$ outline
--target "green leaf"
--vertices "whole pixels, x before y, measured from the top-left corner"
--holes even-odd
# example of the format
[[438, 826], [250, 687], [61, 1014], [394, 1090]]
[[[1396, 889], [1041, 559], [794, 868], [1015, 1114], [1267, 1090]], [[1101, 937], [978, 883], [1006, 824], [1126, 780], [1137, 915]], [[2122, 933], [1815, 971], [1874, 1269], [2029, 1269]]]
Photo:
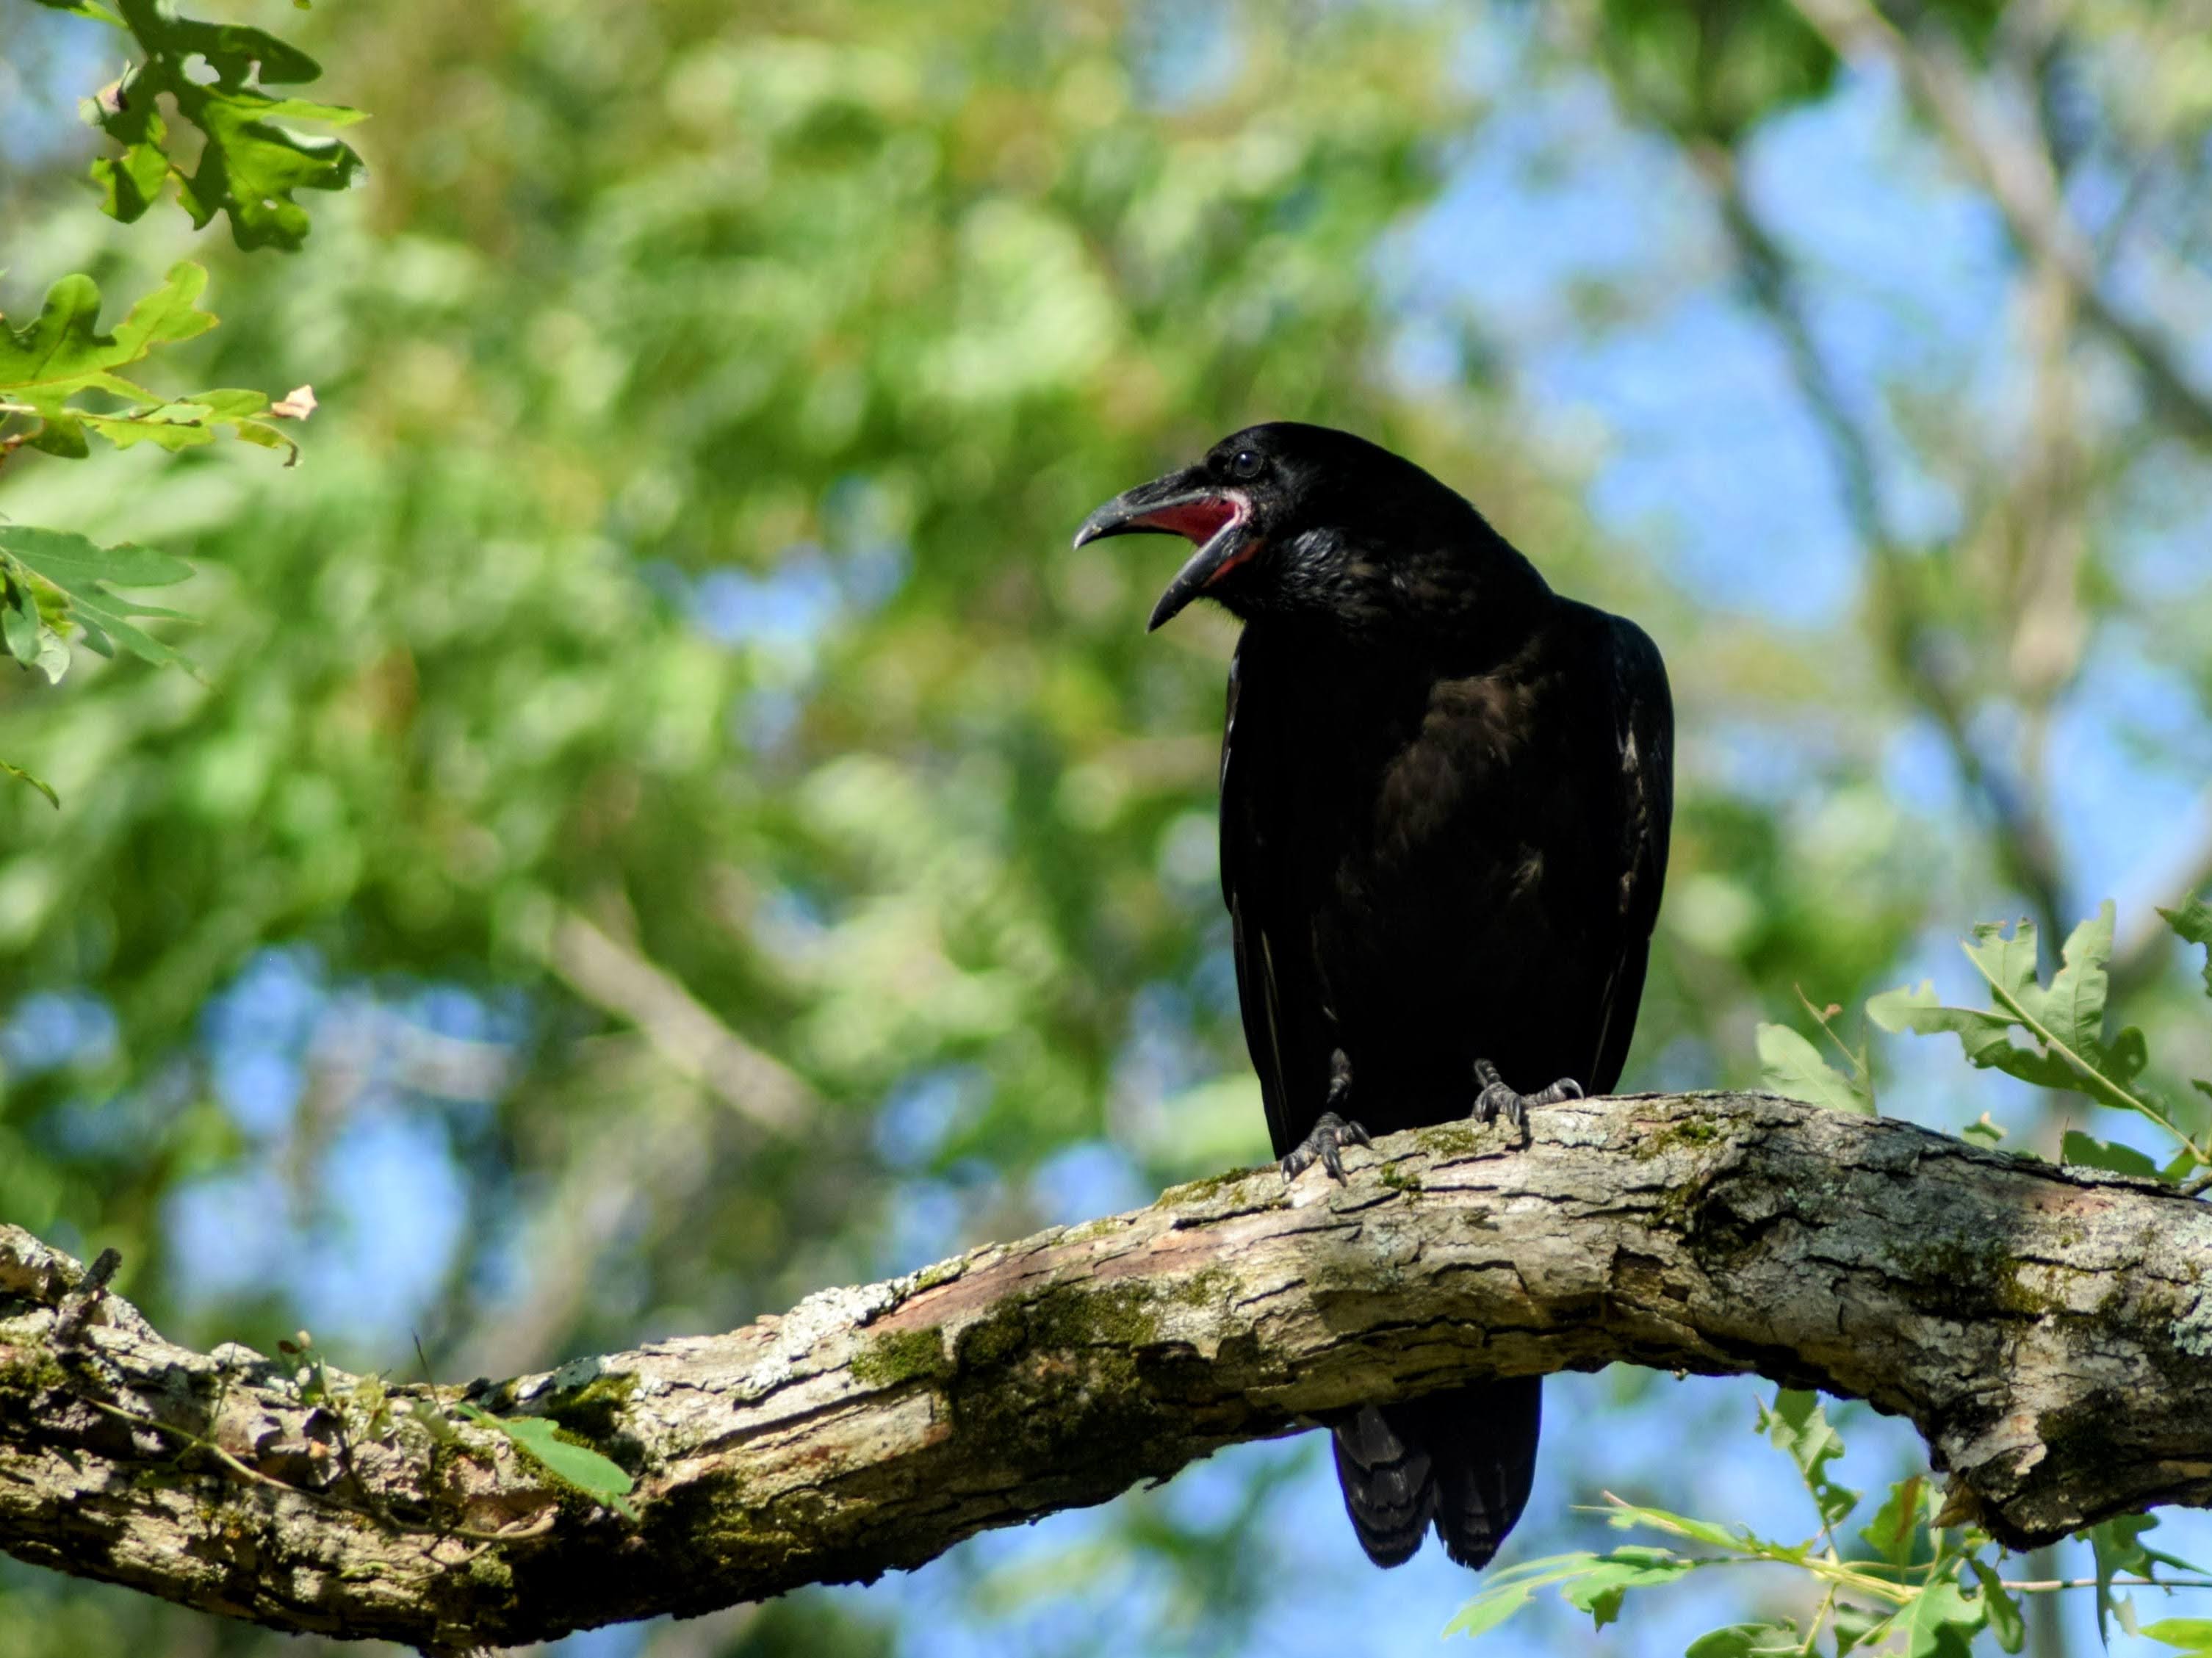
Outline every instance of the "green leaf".
[[[2067, 1090], [2144, 1115], [2180, 1139], [2186, 1138], [2151, 1099], [2130, 1091], [2129, 1085], [2148, 1063], [2142, 1031], [2124, 1029], [2108, 1043], [2102, 1037], [2112, 908], [2108, 901], [2095, 917], [2078, 926], [2067, 942], [2064, 964], [2046, 990], [2035, 979], [2035, 928], [2023, 920], [2008, 934], [1997, 924], [1978, 924], [1964, 950], [1991, 989], [1994, 1005], [1984, 1010], [1944, 1005], [1929, 984], [1887, 992], [1869, 999], [1868, 1015], [1887, 1030], [1956, 1034], [1971, 1064], [1999, 1070], [2039, 1086]], [[2011, 1037], [2016, 1029], [2033, 1045], [2016, 1047]]]
[[[212, 443], [223, 427], [245, 441], [286, 452], [288, 465], [298, 452], [294, 440], [260, 419], [271, 409], [266, 394], [227, 387], [167, 401], [119, 374], [163, 347], [192, 338], [217, 325], [216, 317], [197, 307], [208, 279], [204, 267], [186, 261], [172, 267], [162, 286], [141, 299], [111, 334], [99, 331], [101, 294], [88, 276], [67, 276], [50, 288], [39, 316], [20, 331], [0, 325], [0, 404], [40, 420], [24, 440], [31, 446], [61, 458], [85, 459], [88, 430], [122, 449], [148, 440], [172, 451]], [[89, 393], [127, 401], [122, 408], [92, 408], [71, 401]]]
[[1802, 1638], [1793, 1625], [1756, 1622], [1729, 1625], [1707, 1632], [1693, 1639], [1685, 1649], [1685, 1658], [1765, 1658], [1768, 1655], [1802, 1651]]
[[[2102, 1048], [2108, 983], [2107, 965], [2112, 951], [2114, 926], [2114, 904], [2109, 898], [2101, 904], [2095, 916], [2079, 924], [2063, 946], [2063, 965], [2041, 998], [2041, 1020], [2057, 1039], [2077, 1053], [2087, 1054]], [[2034, 981], [2031, 960], [2030, 988]]]
[[2077, 1131], [2067, 1130], [2062, 1139], [2062, 1163], [2153, 1179], [2164, 1177], [2159, 1166], [2146, 1154], [2125, 1145], [2100, 1141]]
[[80, 459], [88, 458], [89, 449], [82, 421], [74, 414], [63, 412], [42, 416], [40, 425], [27, 435], [25, 440], [30, 447], [61, 459]]
[[[92, 176], [101, 190], [101, 210], [123, 223], [135, 222], [151, 207], [169, 175], [168, 128], [157, 112], [147, 112], [142, 141], [126, 145], [120, 156], [96, 159], [91, 167]], [[88, 125], [101, 125], [105, 112], [95, 102], [87, 112]]]
[[1660, 1548], [1629, 1545], [1601, 1557], [1588, 1552], [1576, 1552], [1528, 1562], [1494, 1575], [1480, 1594], [1465, 1605], [1447, 1627], [1444, 1633], [1478, 1636], [1505, 1622], [1527, 1605], [1536, 1590], [1557, 1583], [1568, 1603], [1590, 1614], [1600, 1629], [1616, 1619], [1626, 1591], [1675, 1581], [1700, 1564]]
[[75, 533], [14, 525], [0, 525], [0, 562], [13, 574], [25, 571], [44, 581], [66, 600], [68, 617], [83, 629], [87, 643], [97, 650], [117, 645], [157, 665], [183, 663], [185, 658], [133, 624], [132, 616], [179, 617], [177, 612], [137, 603], [113, 592], [114, 586], [140, 587], [169, 585], [190, 577], [191, 566], [155, 550], [128, 544], [103, 548]]
[[2108, 1618], [2118, 1614], [2124, 1627], [2132, 1617], [2132, 1605], [2111, 1592], [2116, 1576], [2149, 1576], [2153, 1556], [2140, 1541], [2141, 1536], [2158, 1525], [2155, 1516], [2140, 1514], [2118, 1515], [2089, 1528], [2086, 1534], [2091, 1542], [2095, 1566], [2097, 1615], [2100, 1637], [2109, 1639]]
[[79, 585], [103, 581], [137, 588], [172, 585], [188, 580], [193, 572], [190, 564], [160, 551], [128, 543], [103, 548], [75, 533], [0, 524], [0, 550], [26, 565], [65, 591], [73, 592]]
[[179, 402], [204, 410], [207, 416], [221, 422], [235, 422], [262, 414], [270, 408], [270, 399], [266, 394], [255, 390], [235, 388], [222, 388], [193, 392]]
[[1624, 1503], [1608, 1509], [1608, 1524], [1619, 1530], [1639, 1526], [1680, 1534], [1741, 1555], [1753, 1552], [1746, 1534], [1717, 1522], [1693, 1518], [1660, 1509]]
[[1903, 1635], [1905, 1658], [1969, 1658], [1972, 1636], [1989, 1620], [1989, 1608], [1985, 1597], [1968, 1600], [1954, 1580], [1942, 1577], [1922, 1588], [1893, 1619], [1893, 1633]]
[[70, 646], [50, 625], [41, 635], [35, 666], [46, 675], [50, 684], [59, 683], [72, 662]]
[[1992, 924], [1981, 924], [1966, 950], [1997, 995], [1996, 1014], [2019, 1023], [2070, 1079], [2057, 1085], [2142, 1111], [2143, 1105], [2119, 1090], [2142, 1069], [2146, 1059], [2140, 1031], [2124, 1029], [2109, 1048], [2102, 1040], [2106, 974], [2112, 933], [2112, 903], [2107, 899], [2095, 917], [2078, 926], [2065, 944], [2064, 964], [2047, 991], [2039, 987], [2035, 975], [2034, 927], [2023, 920], [2012, 939], [2004, 939]]
[[58, 808], [60, 804], [57, 794], [51, 786], [31, 773], [4, 760], [0, 758], [0, 773], [32, 787], [46, 796], [51, 804]]
[[1757, 1048], [1766, 1087], [1774, 1092], [1792, 1099], [1860, 1114], [1875, 1115], [1874, 1100], [1862, 1084], [1845, 1076], [1829, 1065], [1808, 1039], [1789, 1026], [1762, 1023], [1757, 1029]]
[[[297, 134], [275, 123], [296, 119], [341, 126], [364, 118], [358, 110], [268, 93], [267, 86], [305, 84], [320, 77], [314, 59], [259, 28], [176, 17], [155, 0], [116, 0], [115, 7], [65, 7], [108, 22], [132, 35], [141, 62], [104, 97], [85, 104], [86, 117], [120, 146], [122, 154], [94, 161], [91, 171], [106, 212], [126, 223], [143, 216], [170, 178], [196, 228], [223, 212], [240, 249], [271, 246], [296, 251], [309, 230], [308, 215], [295, 198], [300, 190], [344, 190], [362, 166], [357, 153], [337, 139]], [[195, 166], [187, 173], [162, 113], [164, 94], [182, 119], [203, 136]]]
[[1985, 1604], [1987, 1622], [2001, 1649], [2008, 1654], [2018, 1654], [2023, 1650], [2026, 1636], [2024, 1618], [2018, 1602], [2004, 1587], [1996, 1569], [1978, 1557], [1967, 1561], [1980, 1583], [1982, 1601]]
[[1445, 1628], [1445, 1635], [1462, 1634], [1474, 1638], [1501, 1625], [1527, 1606], [1530, 1592], [1526, 1586], [1504, 1585], [1484, 1592], [1463, 1608]]
[[468, 1404], [458, 1408], [472, 1421], [500, 1431], [556, 1477], [635, 1522], [640, 1517], [626, 1499], [635, 1483], [630, 1476], [617, 1464], [597, 1451], [561, 1437], [556, 1424], [545, 1418], [531, 1417], [499, 1418]]
[[1844, 1444], [1826, 1419], [1817, 1392], [1784, 1388], [1778, 1390], [1771, 1407], [1761, 1405], [1758, 1424], [1773, 1445], [1787, 1453], [1796, 1465], [1818, 1510], [1824, 1527], [1832, 1525], [1852, 1511], [1859, 1499], [1859, 1493], [1838, 1485], [1826, 1478], [1827, 1465], [1843, 1454]]
[[208, 281], [204, 267], [185, 260], [171, 268], [162, 286], [139, 301], [112, 335], [98, 331], [100, 292], [90, 277], [80, 274], [64, 276], [47, 291], [39, 316], [21, 331], [0, 327], [0, 397], [49, 413], [58, 411], [67, 398], [86, 390], [103, 390], [127, 397], [140, 396], [140, 388], [117, 379], [115, 371], [139, 361], [158, 347], [197, 337], [216, 325], [217, 319], [195, 306]]
[[1560, 1594], [1571, 1605], [1593, 1615], [1595, 1627], [1601, 1628], [1616, 1619], [1626, 1590], [1672, 1582], [1695, 1568], [1695, 1563], [1660, 1548], [1622, 1547], [1601, 1558], [1586, 1571], [1563, 1583]]
[[1924, 1514], [1927, 1484], [1925, 1476], [1915, 1475], [1893, 1485], [1871, 1522], [1858, 1533], [1879, 1558], [1900, 1568], [1912, 1564]]
[[2185, 1651], [2212, 1653], [2212, 1619], [2173, 1619], [2160, 1620], [2141, 1625], [2139, 1634]]
[[1973, 925], [1972, 939], [1964, 943], [1964, 950], [1993, 987], [2024, 1003], [2039, 1005], [2041, 998], [2038, 987], [2039, 933], [2033, 921], [2022, 918], [2008, 931], [2006, 924], [1986, 922]]
[[35, 665], [39, 659], [40, 638], [44, 629], [34, 598], [27, 583], [8, 582], [4, 606], [0, 606], [0, 642], [3, 642], [8, 653], [27, 666]]
[[2212, 904], [2199, 897], [2193, 897], [2175, 909], [2161, 909], [2158, 912], [2184, 941], [2205, 947], [2206, 958], [2203, 969], [2203, 978], [2208, 997], [2212, 995]]
[[118, 21], [110, 9], [97, 0], [34, 0], [34, 3], [52, 9], [112, 23]]
[[1955, 1007], [1942, 1004], [1929, 981], [1917, 987], [1892, 990], [1869, 999], [1867, 1014], [1877, 1025], [1893, 1033], [1908, 1031], [1920, 1035], [1954, 1034], [1959, 1037], [1969, 1062], [1979, 1068], [1995, 1068], [2039, 1086], [2079, 1091], [2081, 1078], [2061, 1057], [2014, 1045], [2009, 1036], [2017, 1022], [2005, 1013]]
[[1853, 1649], [1885, 1637], [1890, 1619], [1889, 1613], [1856, 1606], [1838, 1600], [1830, 1620], [1836, 1638], [1836, 1658], [1845, 1658]]
[[1489, 1587], [1466, 1605], [1446, 1626], [1444, 1634], [1478, 1637], [1504, 1623], [1528, 1604], [1533, 1586], [1520, 1582], [1501, 1582]]
[[284, 464], [288, 466], [296, 464], [300, 452], [298, 444], [276, 428], [261, 422], [242, 419], [234, 424], [233, 435], [238, 440], [266, 448], [283, 452], [286, 457]]

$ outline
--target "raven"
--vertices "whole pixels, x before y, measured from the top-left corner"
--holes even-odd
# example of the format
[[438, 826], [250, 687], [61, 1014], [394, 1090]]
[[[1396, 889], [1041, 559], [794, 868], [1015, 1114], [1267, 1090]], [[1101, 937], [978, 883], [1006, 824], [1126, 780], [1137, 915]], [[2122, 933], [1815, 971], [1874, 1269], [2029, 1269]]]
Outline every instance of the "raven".
[[[1230, 671], [1220, 780], [1221, 877], [1231, 924], [1244, 1031], [1284, 1175], [1292, 1179], [1317, 1160], [1340, 1181], [1342, 1149], [1379, 1133], [1467, 1116], [1525, 1124], [1525, 1108], [1613, 1088], [1629, 1048], [1663, 880], [1671, 816], [1673, 715], [1658, 650], [1634, 623], [1563, 597], [1467, 501], [1411, 462], [1347, 432], [1271, 422], [1224, 438], [1194, 466], [1126, 492], [1090, 515], [1075, 542], [1145, 531], [1182, 535], [1195, 546], [1150, 617], [1155, 629], [1203, 595], [1244, 623]], [[1378, 1565], [1405, 1562], [1433, 1524], [1451, 1558], [1477, 1569], [1489, 1561], [1527, 1503], [1540, 1423], [1540, 1379], [1514, 1377], [1358, 1410], [1334, 1428], [1336, 1469], [1358, 1541]]]

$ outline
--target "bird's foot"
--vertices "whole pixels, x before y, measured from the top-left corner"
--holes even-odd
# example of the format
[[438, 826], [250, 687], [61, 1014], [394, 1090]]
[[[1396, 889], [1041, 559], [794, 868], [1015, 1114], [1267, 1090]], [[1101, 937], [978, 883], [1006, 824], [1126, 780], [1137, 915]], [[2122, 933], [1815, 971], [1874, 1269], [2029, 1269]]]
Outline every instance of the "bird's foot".
[[1476, 1079], [1480, 1086], [1471, 1115], [1477, 1121], [1486, 1124], [1502, 1115], [1516, 1128], [1525, 1127], [1528, 1108], [1552, 1104], [1584, 1096], [1582, 1086], [1572, 1078], [1562, 1078], [1531, 1095], [1521, 1095], [1505, 1084], [1494, 1065], [1486, 1060], [1477, 1060], [1474, 1068]]
[[1293, 1180], [1318, 1160], [1329, 1175], [1340, 1183], [1347, 1183], [1341, 1160], [1342, 1149], [1352, 1145], [1368, 1145], [1371, 1144], [1367, 1132], [1358, 1122], [1347, 1121], [1333, 1111], [1324, 1111], [1308, 1136], [1279, 1162], [1285, 1180]]

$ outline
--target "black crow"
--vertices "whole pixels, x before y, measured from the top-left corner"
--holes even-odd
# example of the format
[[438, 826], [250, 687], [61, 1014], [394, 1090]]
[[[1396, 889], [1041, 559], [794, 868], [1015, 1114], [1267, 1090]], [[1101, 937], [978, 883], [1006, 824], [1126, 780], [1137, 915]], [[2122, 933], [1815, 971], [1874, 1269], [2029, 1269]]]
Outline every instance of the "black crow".
[[[1663, 662], [1635, 623], [1561, 596], [1467, 501], [1407, 460], [1352, 434], [1310, 425], [1272, 422], [1225, 438], [1197, 465], [1117, 496], [1085, 520], [1076, 543], [1140, 531], [1182, 534], [1196, 547], [1152, 613], [1155, 629], [1200, 595], [1218, 601], [1245, 623], [1231, 668], [1221, 772], [1221, 874], [1232, 928], [1244, 1030], [1285, 1177], [1317, 1162], [1340, 1181], [1342, 1149], [1378, 1133], [1466, 1116], [1523, 1122], [1526, 1108], [1613, 1088], [1630, 1044], [1663, 879], [1671, 814], [1672, 709]], [[1478, 1569], [1490, 1560], [1527, 1503], [1539, 1433], [1540, 1379], [1521, 1376], [1362, 1409], [1334, 1428], [1337, 1473], [1360, 1544], [1382, 1566], [1410, 1558], [1432, 1522], [1452, 1558]]]

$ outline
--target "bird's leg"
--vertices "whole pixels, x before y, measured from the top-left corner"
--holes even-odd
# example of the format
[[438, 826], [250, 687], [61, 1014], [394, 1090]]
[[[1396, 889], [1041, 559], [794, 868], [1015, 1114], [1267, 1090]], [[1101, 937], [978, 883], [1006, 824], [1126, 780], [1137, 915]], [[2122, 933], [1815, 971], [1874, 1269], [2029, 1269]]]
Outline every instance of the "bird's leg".
[[1522, 1096], [1506, 1084], [1492, 1062], [1479, 1058], [1473, 1067], [1480, 1090], [1471, 1114], [1479, 1121], [1488, 1123], [1502, 1114], [1517, 1128], [1525, 1127], [1528, 1107], [1547, 1105], [1584, 1096], [1583, 1087], [1572, 1078], [1562, 1078], [1534, 1094]]
[[1285, 1181], [1294, 1179], [1318, 1159], [1328, 1175], [1340, 1183], [1347, 1183], [1341, 1161], [1341, 1150], [1349, 1145], [1370, 1145], [1368, 1132], [1358, 1123], [1342, 1115], [1336, 1108], [1348, 1104], [1352, 1089], [1352, 1070], [1347, 1055], [1340, 1048], [1332, 1056], [1330, 1084], [1326, 1108], [1306, 1138], [1279, 1162]]

